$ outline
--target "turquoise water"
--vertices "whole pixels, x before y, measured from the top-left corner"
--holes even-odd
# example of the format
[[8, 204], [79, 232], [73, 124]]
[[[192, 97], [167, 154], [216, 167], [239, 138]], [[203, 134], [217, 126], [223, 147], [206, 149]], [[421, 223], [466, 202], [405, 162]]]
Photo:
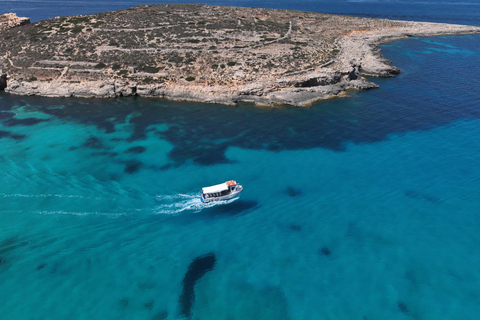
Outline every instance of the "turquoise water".
[[[374, 79], [381, 87], [375, 90], [350, 93], [348, 97], [314, 104], [311, 108], [260, 108], [246, 104], [235, 107], [148, 99], [51, 99], [0, 94], [0, 295], [0, 319], [180, 319], [190, 314], [192, 319], [476, 319], [480, 318], [480, 232], [480, 113], [479, 104], [480, 90], [474, 81], [479, 75], [480, 36], [414, 38], [382, 45], [384, 55], [403, 71], [395, 79]], [[204, 205], [198, 200], [201, 187], [222, 182], [234, 178], [246, 188], [239, 199], [217, 205]]]

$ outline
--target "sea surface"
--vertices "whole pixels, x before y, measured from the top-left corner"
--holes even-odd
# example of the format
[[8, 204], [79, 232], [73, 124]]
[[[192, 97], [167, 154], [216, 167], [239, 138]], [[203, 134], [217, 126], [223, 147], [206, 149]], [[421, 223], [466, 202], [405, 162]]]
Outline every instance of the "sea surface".
[[[480, 35], [414, 38], [381, 45], [383, 54], [403, 71], [394, 79], [374, 79], [380, 89], [349, 93], [348, 97], [320, 102], [308, 108], [262, 108], [247, 104], [228, 106], [138, 98], [106, 99], [61, 99], [0, 95], [0, 320], [88, 319], [313, 320], [480, 319], [480, 85]], [[210, 4], [279, 8], [336, 13], [370, 17], [480, 25], [480, 5], [475, 1], [225, 1], [214, 1]], [[50, 17], [121, 9], [137, 5], [141, 1], [1, 1], [0, 13], [12, 11], [36, 21]], [[241, 198], [211, 206], [200, 203], [200, 188], [234, 178], [245, 187]]]

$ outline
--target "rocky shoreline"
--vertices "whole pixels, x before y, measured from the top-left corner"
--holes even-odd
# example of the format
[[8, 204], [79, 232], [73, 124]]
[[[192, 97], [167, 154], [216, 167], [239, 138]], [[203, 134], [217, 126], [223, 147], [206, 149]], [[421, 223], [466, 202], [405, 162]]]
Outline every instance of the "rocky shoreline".
[[[395, 76], [399, 71], [391, 62], [383, 58], [377, 45], [390, 41], [415, 36], [430, 36], [480, 33], [480, 28], [470, 26], [360, 18], [293, 11], [190, 5], [157, 5], [137, 7], [127, 10], [88, 16], [60, 17], [32, 24], [18, 23], [18, 17], [11, 15], [0, 18], [0, 33], [3, 38], [0, 47], [1, 88], [13, 94], [55, 97], [98, 97], [107, 98], [133, 95], [234, 105], [239, 102], [249, 102], [261, 105], [287, 104], [297, 106], [306, 106], [316, 101], [345, 95], [348, 90], [363, 90], [378, 87], [365, 76], [386, 77]], [[145, 18], [141, 26], [131, 22], [137, 14]]]

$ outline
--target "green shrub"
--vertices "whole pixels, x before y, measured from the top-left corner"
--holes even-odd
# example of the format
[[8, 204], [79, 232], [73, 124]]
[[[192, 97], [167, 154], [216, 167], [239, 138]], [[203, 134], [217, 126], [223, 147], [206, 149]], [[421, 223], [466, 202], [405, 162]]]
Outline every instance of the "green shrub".
[[102, 69], [106, 67], [107, 66], [103, 63], [101, 62], [97, 64], [97, 66], [96, 64], [94, 68], [98, 69]]
[[161, 68], [149, 66], [140, 66], [137, 68], [141, 71], [149, 73], [158, 73], [160, 69]]
[[114, 63], [112, 66], [112, 69], [114, 70], [118, 70], [122, 67], [118, 64]]
[[229, 62], [226, 64], [229, 66], [235, 66], [236, 64], [236, 62], [231, 62], [233, 61]]
[[76, 18], [72, 18], [66, 21], [68, 22], [76, 24], [76, 23], [83, 22], [90, 22], [90, 19], [87, 17], [80, 17]]
[[82, 31], [84, 27], [85, 26], [76, 25], [78, 26], [73, 27], [71, 30], [71, 32], [76, 33], [78, 33]]
[[195, 79], [195, 77], [190, 76], [185, 79], [187, 81], [194, 81]]

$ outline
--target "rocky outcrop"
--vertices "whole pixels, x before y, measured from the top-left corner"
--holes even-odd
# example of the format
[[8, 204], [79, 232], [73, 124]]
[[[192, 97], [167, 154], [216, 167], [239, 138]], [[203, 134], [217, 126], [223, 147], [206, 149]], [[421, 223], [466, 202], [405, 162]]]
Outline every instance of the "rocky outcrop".
[[405, 39], [414, 36], [431, 36], [448, 35], [471, 34], [480, 33], [480, 27], [438, 23], [416, 22], [403, 22], [394, 28], [386, 28], [378, 30], [360, 31], [353, 31], [338, 39], [338, 44], [342, 48], [340, 53], [336, 59], [336, 64], [341, 67], [351, 65], [358, 65], [359, 69], [359, 73], [363, 76], [378, 77], [392, 77], [398, 74], [401, 70], [394, 66], [391, 62], [383, 57], [378, 45], [392, 41], [401, 39]]
[[0, 32], [4, 30], [18, 26], [24, 25], [30, 23], [30, 22], [29, 18], [22, 17], [18, 17], [15, 13], [5, 13], [7, 14], [0, 15]]

